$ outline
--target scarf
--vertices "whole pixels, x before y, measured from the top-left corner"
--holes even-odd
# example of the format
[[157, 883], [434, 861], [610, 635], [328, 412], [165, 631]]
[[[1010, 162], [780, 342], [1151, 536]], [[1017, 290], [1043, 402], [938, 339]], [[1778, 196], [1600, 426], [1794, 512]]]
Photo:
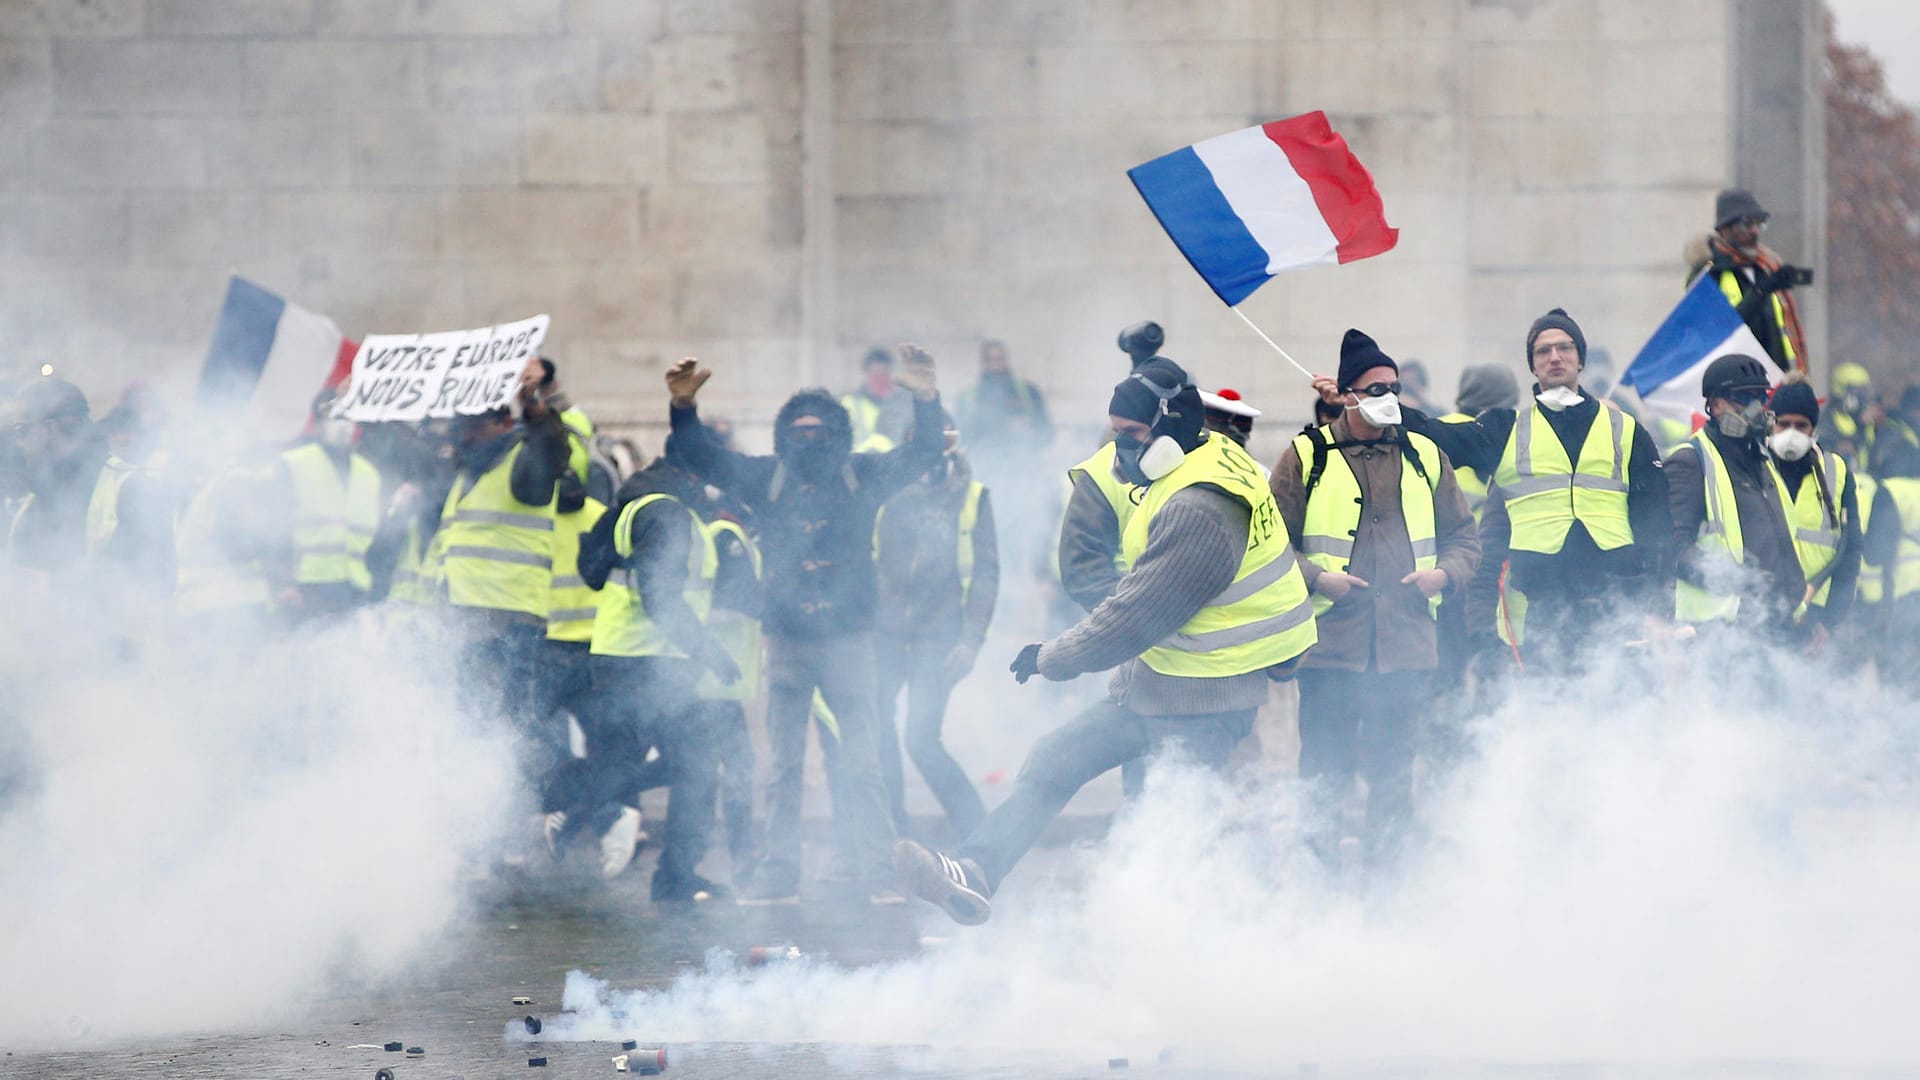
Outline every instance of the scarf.
[[[1737, 267], [1753, 269], [1755, 278], [1777, 271], [1782, 265], [1780, 258], [1764, 245], [1758, 245], [1755, 252], [1751, 254], [1739, 251], [1724, 243], [1716, 233], [1708, 237], [1711, 251], [1726, 258]], [[1780, 300], [1784, 317], [1784, 330], [1794, 350], [1796, 368], [1805, 373], [1808, 369], [1808, 355], [1794, 297], [1790, 290], [1782, 290], [1772, 294]]]

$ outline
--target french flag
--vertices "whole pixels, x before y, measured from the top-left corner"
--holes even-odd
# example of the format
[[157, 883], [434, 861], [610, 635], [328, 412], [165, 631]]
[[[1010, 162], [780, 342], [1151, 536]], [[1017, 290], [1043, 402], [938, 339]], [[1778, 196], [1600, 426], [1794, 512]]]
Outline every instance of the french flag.
[[345, 381], [357, 348], [330, 319], [303, 308], [243, 278], [234, 275], [230, 282], [202, 371], [196, 399], [200, 408], [242, 418], [255, 432], [293, 436], [305, 428], [314, 397], [325, 388]]
[[1632, 386], [1642, 401], [1641, 418], [1646, 421], [1663, 420], [1694, 427], [1703, 407], [1701, 379], [1710, 361], [1729, 353], [1739, 353], [1765, 360], [1767, 355], [1755, 336], [1709, 274], [1702, 274], [1639, 352], [1620, 379], [1621, 385]]
[[1277, 273], [1302, 267], [1349, 262], [1387, 252], [1397, 243], [1397, 230], [1388, 225], [1375, 182], [1321, 112], [1317, 111], [1208, 139], [1133, 168], [1127, 173], [1165, 230], [1200, 275], [1228, 306], [1236, 305]]

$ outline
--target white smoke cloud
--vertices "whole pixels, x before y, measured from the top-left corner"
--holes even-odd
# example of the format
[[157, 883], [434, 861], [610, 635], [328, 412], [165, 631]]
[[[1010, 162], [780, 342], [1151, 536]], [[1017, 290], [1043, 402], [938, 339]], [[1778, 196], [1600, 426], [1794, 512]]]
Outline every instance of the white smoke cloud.
[[447, 685], [367, 621], [284, 642], [176, 640], [157, 644], [139, 671], [45, 651], [19, 633], [4, 662], [13, 700], [0, 715], [0, 769], [13, 783], [0, 809], [0, 968], [12, 992], [0, 1018], [0, 1040], [15, 1045], [86, 1043], [188, 1029], [230, 1029], [284, 1018], [344, 980], [377, 982], [401, 972], [460, 915], [468, 876], [514, 804], [513, 760], [505, 741], [458, 720]]
[[1601, 1061], [1672, 1066], [1765, 1059], [1847, 1067], [1915, 1064], [1910, 1015], [1920, 996], [1919, 812], [1911, 797], [1913, 704], [1822, 667], [1750, 663], [1702, 643], [1669, 670], [1614, 667], [1562, 686], [1530, 686], [1478, 729], [1479, 754], [1442, 784], [1425, 810], [1435, 835], [1395, 889], [1359, 890], [1333, 882], [1295, 851], [1296, 792], [1288, 785], [1230, 786], [1197, 771], [1164, 770], [1103, 848], [1076, 857], [1085, 881], [1065, 887], [1016, 872], [989, 925], [969, 932], [927, 916], [950, 943], [909, 960], [848, 971], [823, 962], [741, 972], [719, 963], [658, 990], [625, 991], [576, 972], [545, 1038], [599, 1040], [669, 1032], [676, 1043], [768, 1041], [930, 1047], [928, 1061], [949, 1063], [962, 1048], [1004, 1048], [1083, 1062], [1114, 1057], [1270, 1073], [1318, 1063]]

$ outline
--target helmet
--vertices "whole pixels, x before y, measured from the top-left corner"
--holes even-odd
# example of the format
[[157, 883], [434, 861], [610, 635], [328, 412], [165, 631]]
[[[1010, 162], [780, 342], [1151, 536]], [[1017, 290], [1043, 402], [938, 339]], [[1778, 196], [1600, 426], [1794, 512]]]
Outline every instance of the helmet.
[[1864, 390], [1871, 385], [1871, 375], [1864, 366], [1857, 363], [1848, 362], [1834, 366], [1830, 376], [1830, 385], [1832, 393], [1838, 395], [1855, 388]]
[[1761, 361], [1752, 357], [1736, 353], [1719, 356], [1709, 364], [1702, 378], [1702, 393], [1704, 398], [1726, 397], [1730, 391], [1742, 389], [1766, 390], [1772, 382], [1766, 367]]

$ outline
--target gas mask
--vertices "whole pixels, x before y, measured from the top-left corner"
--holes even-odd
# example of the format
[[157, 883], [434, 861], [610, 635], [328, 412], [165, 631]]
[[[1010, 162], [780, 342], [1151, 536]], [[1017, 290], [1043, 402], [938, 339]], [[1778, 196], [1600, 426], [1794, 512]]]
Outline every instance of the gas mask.
[[1164, 477], [1176, 469], [1185, 458], [1185, 452], [1171, 436], [1163, 435], [1151, 436], [1145, 443], [1126, 435], [1116, 435], [1114, 440], [1115, 452], [1114, 473], [1125, 482], [1138, 486], [1144, 486]]
[[1573, 387], [1551, 387], [1535, 395], [1536, 400], [1544, 407], [1554, 412], [1558, 412], [1577, 405], [1586, 399]]
[[1766, 403], [1758, 397], [1739, 406], [1738, 410], [1723, 411], [1713, 419], [1721, 434], [1730, 439], [1757, 438], [1759, 432], [1766, 430], [1771, 426], [1767, 421]]
[[1768, 439], [1768, 445], [1775, 456], [1783, 461], [1793, 462], [1801, 460], [1810, 452], [1813, 446], [1813, 438], [1804, 432], [1794, 428], [1787, 428], [1774, 432]]

